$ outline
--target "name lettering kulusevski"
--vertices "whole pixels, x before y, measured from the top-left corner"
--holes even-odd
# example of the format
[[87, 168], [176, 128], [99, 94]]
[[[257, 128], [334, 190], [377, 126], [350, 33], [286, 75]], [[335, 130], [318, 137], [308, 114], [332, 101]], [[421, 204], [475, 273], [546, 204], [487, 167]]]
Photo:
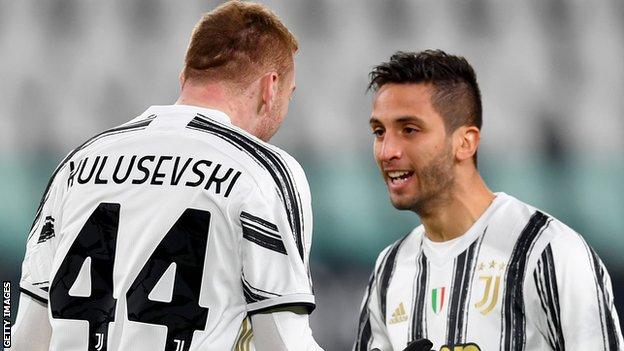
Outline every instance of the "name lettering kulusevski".
[[242, 172], [230, 167], [209, 160], [167, 155], [124, 155], [113, 157], [106, 155], [84, 157], [76, 162], [70, 160], [70, 174], [67, 181], [68, 188], [79, 184], [124, 184], [129, 183], [137, 185], [145, 184], [196, 187], [202, 186], [206, 190], [212, 190], [214, 193], [228, 197]]

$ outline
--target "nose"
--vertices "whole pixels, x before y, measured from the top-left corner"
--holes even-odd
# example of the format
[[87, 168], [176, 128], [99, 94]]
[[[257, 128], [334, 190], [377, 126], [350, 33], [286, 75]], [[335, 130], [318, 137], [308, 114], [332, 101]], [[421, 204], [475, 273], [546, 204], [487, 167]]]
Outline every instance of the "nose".
[[401, 158], [402, 154], [402, 150], [400, 144], [398, 140], [387, 133], [385, 134], [382, 141], [378, 141], [377, 159], [381, 162], [389, 162]]

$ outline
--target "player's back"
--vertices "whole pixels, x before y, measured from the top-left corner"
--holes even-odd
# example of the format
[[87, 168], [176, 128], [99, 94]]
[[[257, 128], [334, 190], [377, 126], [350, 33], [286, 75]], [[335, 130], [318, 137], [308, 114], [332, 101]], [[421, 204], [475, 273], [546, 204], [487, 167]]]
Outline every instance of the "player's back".
[[[310, 219], [309, 198], [305, 177], [297, 164], [284, 153], [231, 125], [227, 116], [217, 111], [185, 106], [153, 107], [129, 123], [100, 134], [72, 152], [57, 169], [34, 224], [23, 269], [22, 288], [44, 299], [49, 298], [49, 308], [53, 330], [51, 350], [229, 350], [249, 327], [245, 322], [248, 312], [290, 303], [313, 305], [306, 265], [310, 238], [304, 234], [303, 223]], [[264, 277], [270, 265], [277, 278]]]

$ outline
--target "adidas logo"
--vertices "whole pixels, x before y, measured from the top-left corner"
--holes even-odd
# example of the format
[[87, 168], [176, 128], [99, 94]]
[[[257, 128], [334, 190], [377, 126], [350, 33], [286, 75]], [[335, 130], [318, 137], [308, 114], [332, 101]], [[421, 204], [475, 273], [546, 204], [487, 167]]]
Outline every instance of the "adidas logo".
[[391, 318], [389, 324], [395, 324], [407, 321], [408, 317], [405, 311], [404, 304], [401, 302], [398, 307], [397, 307], [393, 313]]

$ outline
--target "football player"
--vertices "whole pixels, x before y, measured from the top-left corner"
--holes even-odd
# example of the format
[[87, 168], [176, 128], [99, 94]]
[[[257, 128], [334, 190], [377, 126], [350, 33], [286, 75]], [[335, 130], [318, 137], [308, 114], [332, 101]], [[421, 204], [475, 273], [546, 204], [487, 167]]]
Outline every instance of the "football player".
[[406, 236], [385, 249], [379, 256], [364, 298], [355, 350], [399, 351], [414, 341], [430, 340], [435, 350], [454, 351], [503, 350], [621, 350], [623, 342], [608, 272], [598, 256], [579, 234], [551, 216], [502, 192], [494, 193], [488, 189], [477, 168], [477, 154], [482, 123], [481, 97], [474, 70], [465, 58], [431, 50], [417, 53], [398, 52], [371, 72], [370, 87], [374, 92], [370, 125], [374, 138], [374, 154], [392, 203], [397, 209], [414, 211], [423, 223]]

